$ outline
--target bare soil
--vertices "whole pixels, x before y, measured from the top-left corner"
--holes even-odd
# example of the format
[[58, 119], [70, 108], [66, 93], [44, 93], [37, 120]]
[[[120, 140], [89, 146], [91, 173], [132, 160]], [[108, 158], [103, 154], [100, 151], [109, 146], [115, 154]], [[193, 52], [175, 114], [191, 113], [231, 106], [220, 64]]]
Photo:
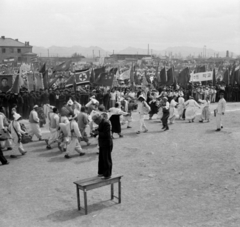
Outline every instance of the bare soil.
[[[46, 150], [44, 142], [34, 142], [25, 146], [28, 153], [24, 156], [19, 156], [15, 159], [8, 158], [12, 154], [18, 154], [17, 150], [3, 152], [10, 162], [8, 166], [0, 166], [0, 227], [25, 227], [44, 226], [48, 227], [75, 226], [124, 226], [203, 227], [240, 227], [240, 137], [239, 122], [240, 104], [227, 104], [228, 111], [225, 116], [224, 129], [220, 132], [215, 132], [216, 126], [215, 119], [212, 115], [210, 123], [199, 123], [197, 118], [193, 124], [177, 120], [175, 124], [170, 125], [170, 131], [162, 132], [160, 123], [156, 120], [146, 121], [150, 132], [137, 135], [138, 125], [136, 113], [134, 116], [133, 129], [127, 129], [123, 126], [123, 138], [114, 138], [113, 163], [113, 173], [123, 175], [122, 182], [122, 204], [110, 200], [110, 187], [108, 186], [96, 189], [88, 192], [89, 215], [84, 215], [84, 210], [77, 211], [76, 189], [73, 182], [79, 179], [96, 176], [98, 159], [97, 152], [96, 139], [91, 139], [92, 145], [88, 147], [82, 142], [86, 155], [81, 157], [76, 154], [70, 159], [64, 159], [64, 153], [60, 152], [56, 146], [51, 150]], [[117, 184], [114, 190], [117, 194]], [[212, 105], [212, 111], [216, 105]]]

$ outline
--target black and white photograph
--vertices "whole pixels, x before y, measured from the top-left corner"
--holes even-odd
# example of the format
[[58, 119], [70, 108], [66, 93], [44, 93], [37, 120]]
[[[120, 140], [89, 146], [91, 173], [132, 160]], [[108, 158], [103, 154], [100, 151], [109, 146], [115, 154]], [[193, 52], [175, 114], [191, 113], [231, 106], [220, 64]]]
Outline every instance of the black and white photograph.
[[198, 227], [240, 227], [240, 38], [240, 0], [97, 0], [0, 0], [0, 220], [0, 227]]

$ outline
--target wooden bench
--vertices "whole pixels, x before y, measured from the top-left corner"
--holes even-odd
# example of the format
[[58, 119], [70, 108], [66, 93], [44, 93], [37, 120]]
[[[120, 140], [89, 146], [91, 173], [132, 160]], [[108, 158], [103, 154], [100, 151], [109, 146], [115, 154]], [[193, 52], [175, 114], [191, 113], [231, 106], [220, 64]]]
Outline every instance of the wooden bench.
[[[75, 186], [76, 184], [77, 198], [78, 210], [81, 210], [80, 203], [80, 195], [79, 190], [82, 190], [84, 194], [84, 204], [85, 214], [86, 216], [88, 212], [87, 207], [87, 191], [104, 186], [109, 185], [111, 185], [111, 200], [113, 200], [115, 198], [113, 197], [117, 198], [119, 203], [121, 203], [121, 179], [122, 175], [115, 175], [108, 179], [102, 179], [101, 177], [97, 177], [89, 178], [81, 180], [74, 182]], [[118, 197], [115, 196], [114, 195], [114, 183], [118, 183]]]

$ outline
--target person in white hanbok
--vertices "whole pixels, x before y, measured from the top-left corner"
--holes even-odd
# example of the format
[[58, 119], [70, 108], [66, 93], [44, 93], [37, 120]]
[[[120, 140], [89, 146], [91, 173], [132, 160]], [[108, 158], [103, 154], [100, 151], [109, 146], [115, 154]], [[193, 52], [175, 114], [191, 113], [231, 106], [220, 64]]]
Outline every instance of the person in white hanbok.
[[198, 122], [202, 123], [204, 122], [202, 121], [206, 120], [208, 123], [210, 119], [210, 108], [209, 110], [210, 104], [210, 99], [207, 95], [206, 100], [203, 100], [199, 99], [199, 102], [203, 104], [203, 106], [202, 113], [200, 119], [202, 119]]
[[169, 108], [169, 112], [170, 114], [168, 119], [170, 124], [173, 124], [175, 121], [175, 119], [177, 115], [177, 110], [176, 108], [178, 104], [175, 100], [177, 97], [175, 96], [173, 96], [172, 100], [171, 100]]
[[180, 97], [178, 99], [178, 109], [179, 119], [182, 119], [184, 108], [184, 101], [185, 101], [182, 95], [180, 93]]
[[189, 123], [194, 122], [195, 116], [196, 116], [197, 108], [200, 108], [199, 104], [193, 99], [194, 98], [190, 96], [188, 102], [187, 100], [184, 104], [186, 108], [185, 117], [185, 119], [189, 121]]
[[82, 151], [82, 148], [80, 143], [82, 136], [78, 126], [78, 123], [76, 121], [77, 116], [71, 113], [70, 115], [69, 113], [69, 119], [68, 117], [69, 123], [69, 129], [68, 129], [70, 132], [70, 141], [68, 145], [67, 144], [67, 148], [66, 155], [64, 157], [68, 159], [69, 157], [70, 159], [70, 155], [74, 150], [81, 156], [86, 154]]

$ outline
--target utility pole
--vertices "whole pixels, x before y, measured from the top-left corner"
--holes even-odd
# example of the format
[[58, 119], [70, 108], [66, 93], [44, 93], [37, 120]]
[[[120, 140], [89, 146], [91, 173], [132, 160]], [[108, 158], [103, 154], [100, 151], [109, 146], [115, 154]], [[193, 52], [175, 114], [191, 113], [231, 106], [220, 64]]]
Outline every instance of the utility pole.
[[149, 54], [149, 43], [148, 45], [148, 56]]
[[94, 57], [94, 50], [92, 50], [93, 54], [93, 59]]
[[100, 49], [99, 51], [99, 59], [100, 57]]

